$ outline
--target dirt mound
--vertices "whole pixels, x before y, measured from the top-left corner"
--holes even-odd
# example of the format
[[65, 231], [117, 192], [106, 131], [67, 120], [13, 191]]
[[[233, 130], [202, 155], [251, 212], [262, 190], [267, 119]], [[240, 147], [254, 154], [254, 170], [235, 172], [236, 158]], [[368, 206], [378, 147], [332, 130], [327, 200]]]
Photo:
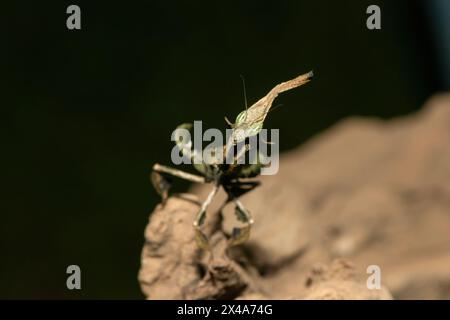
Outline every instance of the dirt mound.
[[[282, 156], [278, 175], [261, 177], [262, 186], [242, 197], [242, 201], [252, 212], [255, 222], [251, 237], [247, 244], [226, 253], [224, 246], [226, 235], [217, 225], [221, 222], [218, 212], [224, 194], [217, 198], [209, 213], [208, 222], [213, 254], [201, 251], [195, 246], [192, 222], [198, 207], [195, 200], [178, 197], [171, 198], [164, 208], [160, 204], [151, 217], [146, 233], [147, 242], [143, 249], [142, 266], [139, 277], [143, 291], [148, 298], [216, 298], [383, 299], [392, 297], [400, 299], [420, 298], [429, 299], [437, 298], [450, 299], [450, 94], [433, 97], [418, 114], [387, 121], [375, 119], [353, 118], [341, 122], [301, 147]], [[374, 265], [380, 267], [382, 288], [373, 290], [367, 288], [367, 268]], [[235, 221], [231, 206], [223, 209], [223, 228], [226, 232]], [[201, 185], [193, 191], [203, 198], [209, 187]]]

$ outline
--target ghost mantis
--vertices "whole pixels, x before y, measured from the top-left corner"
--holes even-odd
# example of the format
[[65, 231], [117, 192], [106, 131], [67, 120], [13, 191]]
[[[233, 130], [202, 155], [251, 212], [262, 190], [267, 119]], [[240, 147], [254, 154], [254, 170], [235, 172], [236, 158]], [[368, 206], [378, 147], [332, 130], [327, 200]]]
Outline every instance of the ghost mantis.
[[[200, 248], [207, 249], [209, 245], [207, 237], [202, 230], [205, 223], [207, 210], [221, 186], [227, 194], [226, 203], [232, 202], [235, 206], [235, 213], [238, 220], [243, 223], [243, 227], [234, 227], [229, 240], [229, 246], [242, 244], [249, 238], [251, 226], [254, 222], [250, 213], [239, 200], [240, 196], [252, 190], [259, 185], [258, 181], [252, 179], [259, 175], [264, 165], [259, 161], [253, 164], [243, 164], [239, 160], [249, 148], [248, 144], [244, 144], [244, 148], [238, 151], [231, 162], [223, 161], [204, 162], [200, 163], [193, 161], [195, 168], [201, 175], [188, 173], [177, 169], [158, 164], [154, 164], [151, 176], [152, 184], [161, 196], [164, 203], [167, 198], [170, 185], [168, 175], [196, 183], [207, 183], [212, 184], [212, 188], [200, 208], [193, 223], [195, 230], [197, 242]], [[250, 137], [256, 136], [262, 130], [264, 121], [272, 106], [273, 102], [280, 93], [296, 88], [310, 81], [314, 75], [312, 71], [288, 81], [278, 84], [265, 96], [248, 108], [238, 114], [233, 124], [226, 118], [224, 118], [232, 130], [230, 138], [224, 146], [222, 155], [226, 156], [234, 146]], [[175, 142], [183, 155], [193, 160], [198, 156], [196, 150], [192, 149], [192, 143], [180, 140]], [[191, 124], [182, 124], [177, 129], [190, 129]]]

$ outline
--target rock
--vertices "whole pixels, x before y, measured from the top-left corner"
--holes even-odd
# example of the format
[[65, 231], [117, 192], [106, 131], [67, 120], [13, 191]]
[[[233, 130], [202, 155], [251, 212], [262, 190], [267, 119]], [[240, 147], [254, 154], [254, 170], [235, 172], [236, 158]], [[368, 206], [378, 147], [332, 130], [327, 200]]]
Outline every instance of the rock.
[[308, 300], [391, 300], [392, 297], [389, 291], [384, 287], [377, 289], [369, 289], [365, 281], [358, 281], [355, 275], [354, 266], [349, 262], [345, 260], [337, 259], [328, 266], [324, 265], [316, 266], [311, 272], [307, 279], [306, 284], [308, 288], [305, 294], [302, 298]]
[[196, 245], [195, 240], [195, 235], [192, 228], [185, 228], [188, 224], [192, 225], [192, 219], [200, 207], [195, 200], [191, 201], [181, 198], [169, 198], [165, 206], [159, 204], [150, 218], [150, 222], [145, 231], [145, 242], [141, 259], [141, 268], [139, 274], [139, 281], [143, 292], [148, 298], [155, 299], [182, 299], [186, 298], [186, 292], [193, 283], [201, 279], [198, 268], [198, 258], [200, 251]]
[[200, 207], [197, 198], [190, 195], [177, 195], [168, 198], [165, 204], [158, 205], [151, 216], [145, 231], [145, 242], [141, 257], [141, 266], [138, 277], [142, 291], [148, 299], [233, 299], [241, 295], [260, 294], [255, 279], [255, 274], [243, 269], [238, 263], [228, 257], [226, 250], [226, 238], [221, 230], [215, 230], [213, 226], [217, 225], [219, 214], [210, 216], [205, 232], [210, 240], [210, 250], [202, 250], [197, 246], [193, 224], [194, 219]]

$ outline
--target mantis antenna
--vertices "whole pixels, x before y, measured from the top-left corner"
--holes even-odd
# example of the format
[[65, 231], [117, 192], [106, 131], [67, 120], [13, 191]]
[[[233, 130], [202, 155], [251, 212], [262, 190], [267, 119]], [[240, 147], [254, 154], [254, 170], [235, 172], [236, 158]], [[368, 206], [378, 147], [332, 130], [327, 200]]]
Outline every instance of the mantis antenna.
[[247, 116], [247, 110], [248, 106], [247, 102], [246, 89], [245, 80], [243, 75], [240, 75], [242, 82], [243, 86], [243, 90], [245, 105], [246, 111], [245, 116], [245, 120]]
[[[246, 120], [247, 116], [247, 112], [248, 106], [246, 92], [245, 80], [243, 75], [240, 75], [242, 81], [243, 87], [243, 92], [245, 104], [245, 116], [244, 120]], [[227, 117], [225, 117], [225, 120], [227, 124], [231, 127], [233, 127], [233, 124], [229, 121]]]

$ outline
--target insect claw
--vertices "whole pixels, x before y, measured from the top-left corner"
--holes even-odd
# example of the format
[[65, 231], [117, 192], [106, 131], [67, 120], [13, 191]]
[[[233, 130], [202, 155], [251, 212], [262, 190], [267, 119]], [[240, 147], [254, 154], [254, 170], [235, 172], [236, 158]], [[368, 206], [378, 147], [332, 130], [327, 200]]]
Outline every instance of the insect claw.
[[209, 243], [208, 239], [204, 233], [197, 227], [195, 227], [195, 237], [198, 247], [202, 249], [209, 249]]
[[171, 186], [171, 184], [163, 175], [158, 172], [154, 171], [153, 170], [150, 177], [153, 186], [157, 192], [161, 197], [163, 206], [165, 204], [168, 197], [168, 193]]
[[228, 247], [239, 245], [247, 241], [250, 235], [250, 233], [251, 225], [248, 225], [241, 228], [233, 228], [232, 235], [228, 242]]
[[232, 128], [234, 127], [234, 124], [230, 122], [230, 120], [225, 116], [224, 118], [226, 123]]

